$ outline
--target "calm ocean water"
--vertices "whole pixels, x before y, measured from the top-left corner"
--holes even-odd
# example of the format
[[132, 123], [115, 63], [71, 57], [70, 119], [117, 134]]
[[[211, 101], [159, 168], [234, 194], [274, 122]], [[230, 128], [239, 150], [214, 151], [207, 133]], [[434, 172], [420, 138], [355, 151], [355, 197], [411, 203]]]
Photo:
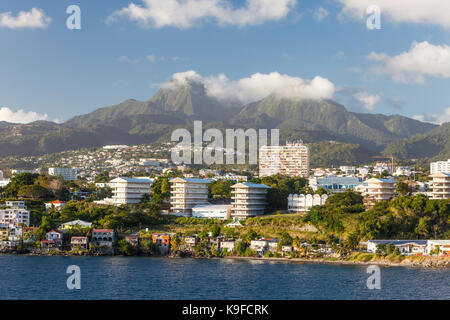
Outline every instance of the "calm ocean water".
[[[381, 290], [369, 290], [366, 286], [367, 275], [365, 266], [351, 266], [311, 264], [223, 259], [206, 260], [198, 259], [131, 258], [117, 257], [51, 257], [0, 255], [0, 299], [450, 299], [450, 270], [395, 267], [381, 268]], [[66, 284], [69, 275], [65, 272], [69, 265], [78, 265], [81, 270], [81, 290], [68, 290]]]

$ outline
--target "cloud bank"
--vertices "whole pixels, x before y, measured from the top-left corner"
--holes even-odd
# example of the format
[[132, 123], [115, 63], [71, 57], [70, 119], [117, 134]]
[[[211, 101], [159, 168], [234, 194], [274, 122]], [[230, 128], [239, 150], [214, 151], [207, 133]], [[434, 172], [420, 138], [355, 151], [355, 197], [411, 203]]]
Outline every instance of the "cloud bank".
[[327, 79], [317, 76], [311, 80], [305, 80], [301, 78], [281, 74], [277, 72], [273, 72], [268, 74], [256, 73], [248, 77], [233, 81], [229, 79], [223, 74], [216, 76], [204, 77], [192, 70], [186, 72], [176, 73], [172, 76], [172, 80], [162, 87], [166, 89], [174, 88], [180, 85], [188, 85], [191, 81], [203, 84], [208, 95], [223, 101], [236, 101], [244, 104], [260, 100], [272, 94], [274, 94], [282, 98], [307, 99], [312, 99], [316, 100], [333, 98], [335, 90], [335, 85]]
[[445, 111], [441, 114], [432, 114], [414, 115], [413, 117], [414, 119], [425, 122], [429, 122], [437, 124], [442, 124], [448, 122], [450, 122], [450, 107], [447, 108], [443, 110]]
[[399, 23], [411, 23], [437, 25], [447, 29], [450, 29], [450, 1], [434, 0], [354, 0], [338, 0], [343, 6], [341, 15], [358, 20], [364, 20], [367, 18], [366, 13], [366, 9], [372, 5], [380, 6], [382, 17], [387, 17], [388, 20]]
[[367, 58], [379, 64], [374, 69], [375, 73], [384, 74], [389, 74], [395, 82], [399, 82], [406, 83], [410, 82], [415, 83], [425, 83], [427, 77], [431, 77], [450, 78], [450, 46], [446, 45], [435, 45], [425, 42], [413, 42], [411, 46], [410, 50], [394, 56], [390, 56], [384, 53], [378, 53], [372, 52]]
[[[44, 120], [48, 121], [48, 115], [46, 114], [39, 114], [35, 112], [28, 112], [21, 109], [15, 112], [11, 110], [12, 109], [6, 107], [2, 107], [1, 109], [0, 107], [0, 121], [4, 121], [12, 123], [19, 123], [24, 124], [40, 120]], [[59, 122], [57, 119], [55, 122]]]
[[37, 8], [33, 8], [29, 11], [20, 11], [17, 16], [13, 16], [11, 12], [0, 13], [0, 28], [19, 29], [29, 28], [31, 29], [40, 28], [44, 28], [48, 26], [51, 22], [51, 18], [46, 16], [45, 12], [41, 9]]
[[152, 28], [174, 27], [182, 29], [189, 28], [201, 22], [208, 21], [213, 21], [222, 26], [236, 26], [241, 27], [261, 24], [268, 21], [275, 21], [280, 20], [286, 17], [296, 4], [298, 0], [246, 0], [246, 7], [234, 8], [231, 1], [225, 0], [141, 0], [141, 5], [131, 2], [128, 6], [114, 12], [107, 18], [107, 22], [111, 23], [120, 18], [126, 18], [137, 23], [144, 28]]

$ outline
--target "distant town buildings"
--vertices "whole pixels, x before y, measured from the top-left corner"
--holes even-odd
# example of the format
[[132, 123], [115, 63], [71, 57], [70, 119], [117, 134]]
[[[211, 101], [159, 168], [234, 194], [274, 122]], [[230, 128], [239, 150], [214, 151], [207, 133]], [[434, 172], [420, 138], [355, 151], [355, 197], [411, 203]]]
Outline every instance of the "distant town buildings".
[[153, 180], [146, 178], [142, 177], [134, 178], [117, 178], [110, 181], [108, 185], [111, 187], [113, 194], [112, 198], [106, 198], [100, 201], [95, 202], [101, 204], [114, 205], [118, 206], [126, 204], [135, 204], [140, 203], [144, 195], [149, 195], [151, 186], [153, 184]]
[[171, 208], [171, 212], [176, 215], [188, 216], [192, 216], [192, 208], [193, 208], [199, 205], [205, 205], [209, 204], [207, 200], [208, 200], [208, 184], [212, 181], [207, 179], [174, 178], [170, 180], [171, 184], [171, 195], [170, 200]]
[[232, 198], [232, 203], [231, 216], [239, 218], [245, 218], [264, 214], [267, 204], [266, 199], [266, 195], [268, 191], [269, 187], [263, 184], [257, 184], [244, 182], [236, 184], [231, 187], [233, 195]]
[[350, 177], [328, 176], [321, 177], [313, 177], [309, 178], [309, 185], [315, 192], [320, 188], [322, 188], [333, 193], [342, 192], [349, 189], [354, 189], [358, 185], [362, 183], [362, 179], [357, 177]]
[[317, 194], [313, 195], [309, 194], [305, 195], [306, 194], [290, 194], [288, 197], [288, 211], [294, 213], [300, 213], [309, 211], [313, 206], [319, 206], [324, 205], [327, 199], [328, 199], [328, 195], [325, 194], [321, 195]]
[[197, 206], [192, 208], [192, 217], [196, 218], [200, 218], [223, 219], [227, 219], [231, 218], [231, 205], [214, 205], [210, 204], [212, 205], [199, 205]]
[[102, 149], [107, 150], [123, 149], [124, 149], [128, 147], [127, 145], [107, 145], [102, 147], [104, 148]]
[[264, 146], [259, 149], [259, 176], [262, 177], [279, 174], [289, 176], [296, 176], [309, 177], [310, 173], [310, 152], [308, 147], [302, 143], [288, 143], [284, 146]]
[[74, 220], [76, 221], [72, 221], [64, 223], [60, 226], [61, 231], [62, 230], [70, 230], [74, 228], [90, 228], [92, 225], [92, 223], [83, 221], [81, 220]]
[[448, 161], [439, 161], [430, 163], [430, 174], [432, 175], [436, 173], [450, 173], [450, 159], [446, 160]]
[[449, 173], [438, 172], [431, 175], [432, 180], [431, 185], [431, 191], [432, 199], [450, 199], [450, 173]]
[[70, 181], [74, 181], [77, 179], [77, 175], [78, 171], [76, 168], [49, 168], [48, 170], [48, 174], [51, 176], [60, 176], [65, 180]]
[[340, 166], [339, 169], [346, 175], [352, 175], [356, 174], [356, 167], [352, 166]]

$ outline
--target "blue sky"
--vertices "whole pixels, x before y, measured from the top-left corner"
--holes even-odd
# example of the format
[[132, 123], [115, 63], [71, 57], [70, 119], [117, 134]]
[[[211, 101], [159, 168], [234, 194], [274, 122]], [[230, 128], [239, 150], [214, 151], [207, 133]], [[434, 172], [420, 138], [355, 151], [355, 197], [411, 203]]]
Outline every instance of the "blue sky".
[[[268, 90], [292, 83], [299, 79], [307, 85], [317, 75], [333, 85], [332, 97], [353, 111], [391, 114], [400, 114], [436, 122], [450, 121], [450, 40], [450, 18], [434, 10], [412, 7], [407, 16], [400, 14], [397, 7], [380, 0], [382, 30], [369, 30], [366, 26], [367, 16], [357, 16], [351, 12], [361, 12], [363, 0], [356, 4], [354, 0], [263, 0], [273, 6], [274, 10], [255, 12], [250, 5], [244, 12], [236, 11], [246, 9], [246, 1], [210, 0], [211, 4], [205, 10], [184, 6], [172, 12], [152, 6], [154, 0], [79, 1], [29, 0], [1, 0], [0, 5], [0, 109], [0, 120], [22, 122], [43, 118], [50, 120], [66, 120], [75, 115], [87, 113], [97, 108], [116, 104], [128, 98], [147, 100], [157, 91], [160, 85], [171, 80], [173, 74], [193, 70], [197, 77], [217, 87], [220, 83], [218, 76], [223, 73], [227, 79], [223, 90], [230, 94], [259, 97], [252, 81], [249, 88], [238, 81], [258, 73], [267, 75], [274, 72], [287, 77], [280, 85], [271, 75], [264, 79], [271, 83]], [[68, 30], [66, 8], [73, 3], [81, 8], [81, 30]], [[34, 8], [44, 15], [32, 21], [32, 17], [18, 18], [20, 11], [30, 12]], [[142, 19], [134, 19], [132, 9], [145, 14]], [[193, 6], [209, 0], [189, 0]], [[161, 10], [166, 15], [160, 20]]]

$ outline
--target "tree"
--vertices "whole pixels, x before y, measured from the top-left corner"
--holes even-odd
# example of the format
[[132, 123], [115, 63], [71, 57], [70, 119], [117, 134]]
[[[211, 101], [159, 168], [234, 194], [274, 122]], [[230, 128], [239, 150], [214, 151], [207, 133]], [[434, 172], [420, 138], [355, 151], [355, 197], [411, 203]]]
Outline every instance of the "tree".
[[134, 249], [132, 245], [125, 239], [123, 238], [118, 241], [118, 252], [123, 255], [129, 256], [133, 255], [134, 251]]
[[396, 190], [397, 194], [402, 195], [409, 195], [411, 193], [411, 189], [408, 184], [402, 181], [399, 181], [397, 184]]
[[47, 189], [39, 185], [25, 185], [20, 187], [17, 194], [20, 197], [25, 198], [29, 198], [35, 200], [50, 200], [54, 198], [52, 192], [51, 192]]

